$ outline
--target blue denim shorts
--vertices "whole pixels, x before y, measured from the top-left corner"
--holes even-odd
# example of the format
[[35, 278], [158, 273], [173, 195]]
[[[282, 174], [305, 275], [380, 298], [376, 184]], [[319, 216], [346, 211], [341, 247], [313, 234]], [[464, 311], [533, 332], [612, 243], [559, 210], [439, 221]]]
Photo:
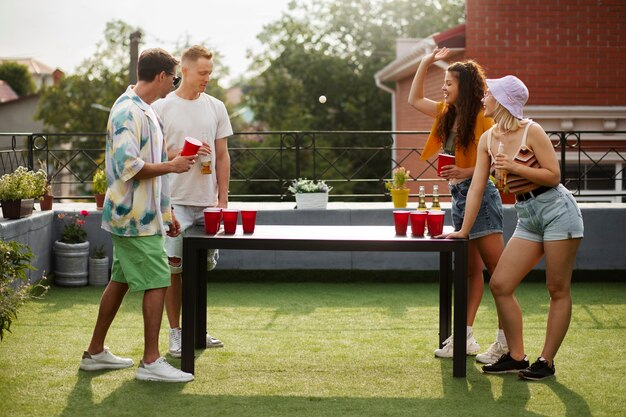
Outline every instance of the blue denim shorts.
[[560, 184], [558, 186], [534, 198], [516, 203], [515, 207], [518, 215], [518, 222], [513, 237], [538, 242], [562, 240], [582, 238], [584, 233], [584, 226], [581, 212], [573, 196], [567, 188]]
[[[486, 186], [478, 214], [469, 235], [470, 240], [479, 238], [490, 234], [499, 233], [503, 233], [503, 212], [501, 199], [498, 191], [489, 179]], [[452, 218], [454, 227], [457, 231], [461, 229], [464, 219], [467, 196], [471, 181], [471, 177], [459, 183], [449, 186], [452, 197]]]

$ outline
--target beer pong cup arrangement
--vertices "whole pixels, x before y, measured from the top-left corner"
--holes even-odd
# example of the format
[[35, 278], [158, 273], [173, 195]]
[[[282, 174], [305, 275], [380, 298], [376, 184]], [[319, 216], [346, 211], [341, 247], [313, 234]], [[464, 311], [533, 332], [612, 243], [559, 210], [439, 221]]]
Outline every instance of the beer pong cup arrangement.
[[432, 237], [434, 237], [442, 234], [443, 230], [444, 221], [445, 215], [445, 211], [435, 210], [429, 210], [427, 216], [427, 223], [429, 235]]
[[224, 227], [224, 233], [228, 235], [235, 234], [237, 225], [239, 210], [233, 209], [222, 209], [222, 215]]
[[251, 234], [254, 233], [257, 211], [255, 210], [242, 210], [241, 213], [243, 232], [247, 234]]
[[208, 234], [215, 234], [218, 232], [222, 216], [221, 209], [217, 208], [208, 208], [203, 210], [205, 225], [205, 232]]
[[425, 232], [425, 227], [427, 216], [428, 215], [426, 211], [411, 211], [410, 214], [410, 218], [411, 230], [412, 236], [417, 237], [423, 237]]
[[198, 150], [202, 145], [202, 142], [192, 137], [185, 137], [185, 141], [181, 152], [181, 156], [187, 156], [196, 155]]
[[394, 222], [396, 233], [396, 235], [406, 235], [408, 226], [409, 217], [410, 211], [397, 210], [393, 212], [394, 218]]
[[439, 154], [438, 157], [438, 165], [437, 172], [438, 170], [438, 175], [441, 176], [441, 172], [443, 167], [449, 165], [454, 165], [455, 163], [455, 157], [454, 155], [444, 154]]

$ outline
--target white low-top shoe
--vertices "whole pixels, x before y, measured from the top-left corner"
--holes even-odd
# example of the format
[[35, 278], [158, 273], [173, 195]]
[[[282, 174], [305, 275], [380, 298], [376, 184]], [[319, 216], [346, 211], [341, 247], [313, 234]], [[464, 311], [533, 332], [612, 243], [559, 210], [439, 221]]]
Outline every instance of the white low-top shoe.
[[141, 360], [136, 373], [136, 379], [144, 381], [176, 382], [188, 382], [194, 380], [194, 375], [190, 373], [187, 373], [170, 365], [164, 357], [160, 357], [154, 362], [150, 364], [146, 364]]
[[93, 355], [86, 351], [84, 351], [80, 364], [80, 369], [87, 371], [94, 371], [108, 369], [119, 369], [132, 367], [134, 363], [132, 359], [119, 357], [111, 353], [106, 345], [103, 352]]

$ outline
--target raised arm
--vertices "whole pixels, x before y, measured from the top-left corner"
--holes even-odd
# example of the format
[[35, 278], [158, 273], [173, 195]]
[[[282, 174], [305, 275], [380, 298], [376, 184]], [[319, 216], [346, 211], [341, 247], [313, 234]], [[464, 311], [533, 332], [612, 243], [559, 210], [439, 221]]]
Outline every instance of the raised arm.
[[421, 61], [412, 83], [408, 99], [408, 103], [419, 111], [433, 118], [437, 116], [437, 102], [424, 97], [424, 80], [429, 67], [436, 61], [444, 59], [449, 55], [450, 51], [445, 47], [441, 49], [435, 48], [432, 53], [424, 56]]

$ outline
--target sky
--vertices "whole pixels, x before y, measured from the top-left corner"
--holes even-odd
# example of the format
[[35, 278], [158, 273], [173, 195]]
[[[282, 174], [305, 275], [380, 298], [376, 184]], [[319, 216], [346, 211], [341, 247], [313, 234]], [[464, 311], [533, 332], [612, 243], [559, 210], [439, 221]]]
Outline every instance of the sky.
[[202, 43], [219, 51], [225, 64], [230, 70], [230, 79], [222, 79], [227, 87], [230, 80], [244, 74], [249, 64], [245, 50], [262, 46], [256, 38], [264, 25], [279, 19], [288, 9], [289, 0], [136, 0], [0, 0], [0, 57], [32, 57], [53, 68], [59, 68], [68, 74], [72, 74], [80, 63], [95, 52], [97, 43], [104, 40], [104, 30], [107, 22], [117, 19], [144, 30], [142, 49], [157, 46], [170, 50], [189, 37], [191, 43]]

